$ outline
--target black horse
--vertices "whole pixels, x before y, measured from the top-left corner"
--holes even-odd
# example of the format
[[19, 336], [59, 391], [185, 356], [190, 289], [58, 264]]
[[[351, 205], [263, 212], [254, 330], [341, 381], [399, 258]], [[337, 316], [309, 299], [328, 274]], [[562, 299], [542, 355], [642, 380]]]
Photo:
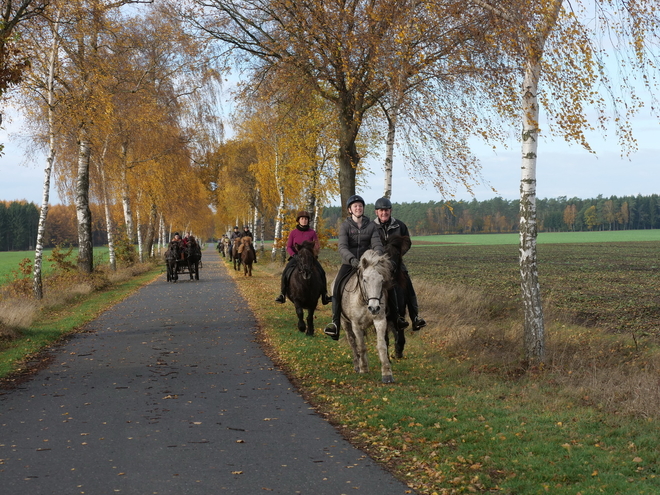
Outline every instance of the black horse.
[[[392, 274], [393, 288], [388, 291], [388, 298], [391, 294], [396, 296], [399, 304], [404, 304], [406, 293], [407, 281], [404, 273], [401, 268], [402, 264], [402, 253], [407, 251], [411, 245], [411, 241], [409, 236], [390, 235], [384, 247], [385, 254], [389, 255], [392, 265], [394, 269]], [[405, 337], [405, 331], [397, 325], [398, 315], [393, 313], [388, 314], [389, 328], [394, 329], [395, 341], [395, 349], [394, 356], [397, 358], [402, 358], [406, 340]], [[386, 340], [389, 346], [389, 340], [386, 333]], [[393, 306], [388, 304], [388, 308]]]
[[187, 264], [190, 275], [190, 279], [199, 280], [199, 265], [202, 257], [201, 248], [193, 236], [190, 236], [184, 249], [184, 262]]
[[[314, 242], [310, 241], [304, 241], [301, 246], [296, 244], [297, 253], [295, 269], [292, 271], [287, 288], [287, 292], [286, 296], [293, 302], [298, 319], [298, 331], [305, 332], [307, 336], [313, 336], [314, 332], [314, 313], [323, 290], [323, 278], [316, 264], [314, 249]], [[307, 318], [305, 324], [304, 314], [304, 310], [307, 310]]]
[[167, 250], [164, 255], [167, 269], [167, 282], [177, 282], [178, 278], [177, 267], [177, 262], [180, 257], [180, 247], [179, 242], [175, 241], [171, 241]]

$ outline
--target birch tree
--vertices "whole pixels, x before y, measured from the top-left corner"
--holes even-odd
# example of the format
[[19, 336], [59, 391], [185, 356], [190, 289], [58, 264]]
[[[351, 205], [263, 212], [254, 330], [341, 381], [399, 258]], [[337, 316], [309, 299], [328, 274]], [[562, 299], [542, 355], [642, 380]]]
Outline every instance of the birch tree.
[[[540, 135], [540, 107], [546, 108], [549, 131], [591, 150], [585, 134], [596, 126], [604, 130], [611, 116], [622, 147], [629, 150], [633, 144], [629, 118], [643, 105], [634, 92], [615, 90], [608, 75], [606, 59], [609, 47], [600, 45], [601, 36], [610, 34], [619, 41], [617, 49], [632, 54], [633, 65], [643, 57], [646, 35], [658, 35], [657, 4], [651, 1], [632, 2], [603, 0], [584, 7], [581, 1], [537, 0], [533, 2], [470, 0], [497, 18], [492, 38], [499, 44], [502, 56], [510, 57], [514, 80], [509, 86], [508, 97], [504, 97], [501, 87], [491, 94], [500, 112], [519, 115], [521, 128], [520, 239], [519, 254], [524, 320], [524, 339], [525, 357], [530, 364], [542, 362], [545, 355], [545, 332], [536, 253], [537, 227], [536, 209], [537, 163]], [[622, 88], [631, 88], [630, 80], [623, 74], [618, 81]], [[594, 124], [587, 117], [587, 111], [595, 111], [597, 117]], [[595, 13], [599, 23], [588, 22]], [[520, 83], [521, 91], [514, 90], [516, 81]], [[644, 71], [644, 64], [637, 63], [637, 68]], [[609, 103], [612, 110], [608, 109], [606, 97], [611, 97]]]
[[41, 300], [43, 296], [42, 269], [44, 238], [49, 207], [50, 187], [51, 179], [56, 153], [56, 137], [55, 106], [56, 102], [55, 83], [59, 60], [59, 39], [57, 35], [59, 28], [59, 20], [62, 10], [58, 10], [53, 23], [48, 25], [52, 28], [52, 34], [49, 38], [50, 46], [48, 53], [47, 63], [43, 66], [42, 81], [39, 76], [39, 70], [35, 67], [33, 71], [34, 83], [44, 89], [43, 97], [46, 103], [46, 115], [48, 142], [48, 148], [44, 170], [44, 178], [39, 223], [35, 246], [35, 259], [33, 269], [33, 293], [36, 299]]

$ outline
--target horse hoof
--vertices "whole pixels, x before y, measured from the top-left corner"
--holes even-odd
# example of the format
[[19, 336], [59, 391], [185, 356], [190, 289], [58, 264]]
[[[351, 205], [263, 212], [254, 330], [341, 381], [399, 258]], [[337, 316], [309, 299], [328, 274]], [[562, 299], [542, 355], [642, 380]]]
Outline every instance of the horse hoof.
[[382, 379], [382, 383], [388, 384], [390, 383], [394, 383], [394, 379], [393, 376], [389, 375], [390, 376], [383, 376]]

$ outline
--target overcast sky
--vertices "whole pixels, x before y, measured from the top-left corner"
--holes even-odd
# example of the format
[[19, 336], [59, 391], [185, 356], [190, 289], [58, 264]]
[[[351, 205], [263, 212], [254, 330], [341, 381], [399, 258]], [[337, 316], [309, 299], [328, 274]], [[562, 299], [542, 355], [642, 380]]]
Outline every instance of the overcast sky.
[[[626, 159], [621, 157], [615, 139], [604, 139], [598, 135], [591, 138], [591, 143], [597, 154], [593, 155], [576, 146], [569, 146], [559, 139], [540, 141], [537, 171], [537, 194], [538, 198], [575, 197], [585, 199], [599, 196], [649, 195], [660, 192], [660, 123], [651, 119], [637, 118], [634, 129], [640, 150]], [[11, 132], [3, 129], [0, 133], [0, 143], [5, 143], [5, 153], [0, 159], [0, 199], [9, 201], [25, 199], [40, 205], [42, 196], [44, 159], [39, 157], [26, 164], [25, 153], [19, 144], [21, 140]], [[487, 186], [476, 187], [474, 191], [476, 200], [484, 200], [499, 196], [510, 200], [519, 198], [521, 152], [518, 143], [512, 143], [510, 150], [496, 153], [485, 149], [477, 154], [482, 163], [483, 179], [496, 189], [496, 194]], [[395, 158], [392, 201], [396, 203], [438, 201], [449, 199], [471, 200], [472, 196], [462, 187], [458, 187], [454, 198], [444, 198], [430, 186], [421, 186], [411, 180], [403, 162]], [[370, 188], [358, 191], [368, 202], [373, 202], [383, 194], [383, 172], [379, 161], [374, 163], [369, 180]], [[51, 196], [51, 204], [60, 202], [54, 187]], [[10, 130], [19, 129], [19, 123], [15, 121], [6, 125]], [[335, 198], [332, 204], [339, 204], [339, 198]]]

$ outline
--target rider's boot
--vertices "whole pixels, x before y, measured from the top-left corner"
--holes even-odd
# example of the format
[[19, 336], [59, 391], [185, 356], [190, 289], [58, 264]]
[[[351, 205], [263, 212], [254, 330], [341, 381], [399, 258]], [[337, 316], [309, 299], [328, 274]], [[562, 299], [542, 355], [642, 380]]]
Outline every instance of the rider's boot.
[[332, 297], [327, 294], [328, 293], [322, 293], [321, 296], [322, 304], [325, 305], [326, 305], [332, 302]]
[[279, 294], [275, 300], [275, 302], [277, 302], [281, 304], [284, 304], [286, 299], [285, 298], [284, 294]]
[[416, 316], [413, 320], [413, 325], [412, 327], [413, 331], [417, 331], [426, 326], [426, 321], [422, 318], [418, 316]]

